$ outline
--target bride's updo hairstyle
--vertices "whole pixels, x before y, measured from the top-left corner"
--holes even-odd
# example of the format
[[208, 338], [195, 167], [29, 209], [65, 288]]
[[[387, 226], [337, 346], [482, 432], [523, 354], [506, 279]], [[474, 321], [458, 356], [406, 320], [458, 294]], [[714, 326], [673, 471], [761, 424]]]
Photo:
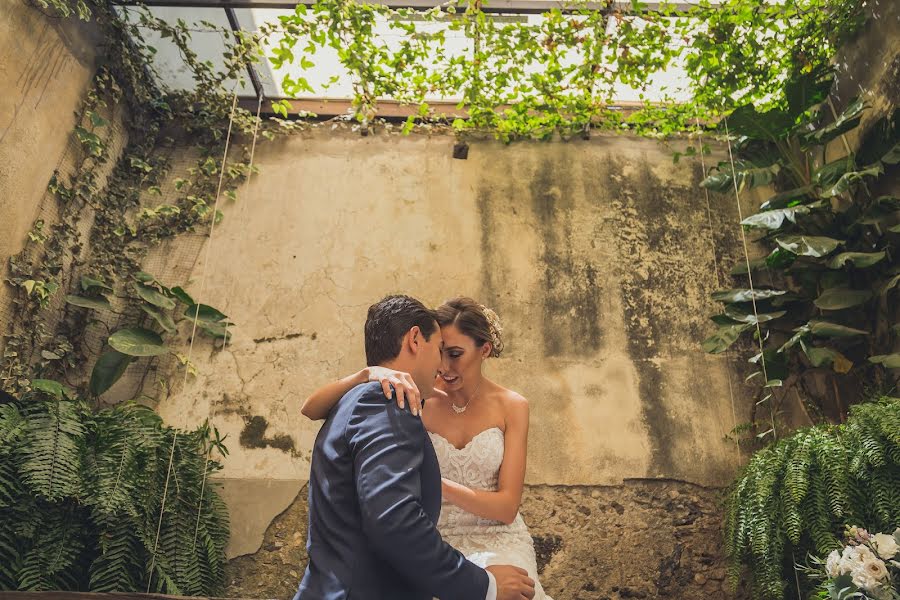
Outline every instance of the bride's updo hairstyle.
[[499, 357], [503, 349], [502, 328], [497, 314], [492, 310], [467, 297], [460, 296], [447, 301], [436, 309], [437, 321], [440, 326], [455, 325], [461, 332], [474, 340], [477, 346], [481, 346], [488, 341], [493, 345], [489, 357]]

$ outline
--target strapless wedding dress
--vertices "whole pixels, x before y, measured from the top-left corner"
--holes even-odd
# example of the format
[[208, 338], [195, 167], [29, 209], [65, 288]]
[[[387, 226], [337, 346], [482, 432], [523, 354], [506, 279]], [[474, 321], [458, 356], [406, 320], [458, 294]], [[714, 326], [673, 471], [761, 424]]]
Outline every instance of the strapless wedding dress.
[[[536, 558], [533, 541], [520, 514], [510, 525], [477, 516], [444, 501], [437, 527], [445, 541], [460, 551], [472, 562], [482, 567], [505, 564], [524, 568], [536, 583], [535, 600], [552, 600], [544, 592], [538, 580]], [[499, 471], [504, 455], [504, 432], [497, 426], [478, 433], [462, 450], [457, 448], [439, 434], [429, 432], [440, 466], [441, 475], [445, 478], [473, 489], [497, 491]]]

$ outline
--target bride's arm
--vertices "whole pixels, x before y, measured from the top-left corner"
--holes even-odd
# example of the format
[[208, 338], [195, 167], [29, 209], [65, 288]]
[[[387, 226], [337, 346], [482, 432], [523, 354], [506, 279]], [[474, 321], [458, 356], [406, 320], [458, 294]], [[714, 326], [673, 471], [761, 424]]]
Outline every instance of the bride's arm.
[[402, 409], [405, 405], [405, 401], [409, 403], [413, 414], [418, 415], [421, 409], [421, 399], [419, 391], [411, 376], [407, 373], [376, 366], [365, 368], [353, 374], [320, 387], [311, 394], [303, 403], [300, 410], [301, 414], [312, 420], [318, 420], [325, 419], [332, 408], [341, 398], [355, 386], [371, 381], [379, 381], [387, 398], [392, 398], [392, 385], [397, 393], [397, 404]]
[[523, 490], [526, 462], [529, 415], [527, 400], [517, 395], [515, 399], [507, 401], [504, 457], [499, 472], [498, 488], [496, 492], [474, 489], [446, 479], [442, 479], [442, 490], [444, 499], [466, 511], [487, 519], [496, 520], [508, 524], [513, 522], [518, 512]]

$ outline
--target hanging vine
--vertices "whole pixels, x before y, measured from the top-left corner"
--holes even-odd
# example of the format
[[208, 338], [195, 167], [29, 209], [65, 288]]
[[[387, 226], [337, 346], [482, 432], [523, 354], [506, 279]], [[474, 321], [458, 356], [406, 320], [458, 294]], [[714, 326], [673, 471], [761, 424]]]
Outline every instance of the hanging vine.
[[[77, 150], [71, 175], [55, 172], [47, 188], [60, 217], [52, 225], [37, 221], [21, 254], [11, 258], [8, 283], [14, 287], [15, 313], [8, 330], [0, 374], [2, 387], [15, 395], [0, 404], [0, 589], [46, 590], [153, 591], [171, 594], [215, 595], [223, 589], [224, 548], [228, 538], [228, 513], [214, 486], [205, 484], [228, 451], [219, 433], [205, 424], [190, 432], [167, 426], [149, 409], [129, 402], [106, 408], [99, 398], [130, 368], [147, 373], [155, 362], [172, 353], [165, 340], [194, 330], [222, 344], [232, 323], [217, 309], [191, 297], [187, 290], [141, 270], [150, 248], [182, 234], [206, 229], [225, 215], [214, 208], [218, 194], [237, 202], [235, 188], [251, 171], [243, 142], [222, 162], [234, 86], [254, 46], [253, 39], [223, 31], [230, 41], [225, 71], [216, 72], [192, 52], [190, 32], [184, 24], [170, 25], [141, 10], [133, 21], [122, 20], [107, 2], [47, 0], [42, 7], [94, 20], [102, 32], [101, 65], [77, 114], [73, 137]], [[159, 88], [152, 66], [153, 50], [140, 35], [147, 28], [174, 42], [194, 74], [195, 88], [185, 93]], [[175, 173], [167, 158], [175, 148], [193, 148], [197, 161], [183, 173]], [[236, 131], [246, 134], [258, 126], [257, 118], [239, 109], [231, 120]], [[266, 138], [297, 127], [293, 123], [265, 124]], [[164, 191], [164, 183], [174, 178], [174, 191]], [[178, 356], [190, 372], [188, 357]]]
[[[333, 49], [353, 83], [354, 115], [364, 126], [371, 121], [379, 100], [392, 98], [419, 108], [408, 123], [442, 117], [428, 104], [428, 97], [456, 98], [469, 117], [452, 122], [458, 130], [487, 130], [503, 140], [575, 135], [584, 132], [586, 126], [617, 130], [623, 127], [642, 135], [661, 136], [694, 129], [695, 120], [713, 120], [746, 102], [773, 106], [784, 104], [783, 87], [789, 79], [828, 64], [837, 48], [855, 33], [864, 20], [862, 0], [791, 0], [773, 5], [755, 0], [730, 0], [712, 5], [705, 1], [684, 11], [665, 1], [654, 11], [638, 1], [597, 10], [575, 1], [568, 10], [550, 9], [537, 21], [504, 21], [486, 13], [480, 1], [449, 2], [430, 10], [415, 11], [343, 0], [320, 0], [310, 6], [299, 4], [294, 13], [261, 28], [261, 34], [274, 43], [273, 65], [298, 64], [306, 70], [315, 68], [318, 53], [324, 48]], [[663, 88], [657, 80], [668, 67], [683, 67], [683, 90], [666, 90], [660, 102], [649, 102], [647, 90]], [[623, 88], [636, 89], [644, 106], [625, 120], [613, 101]], [[305, 77], [286, 74], [281, 85], [288, 97], [314, 91]], [[449, 33], [464, 37], [467, 52], [451, 51], [446, 42]], [[374, 32], [377, 23], [386, 24], [395, 43], [390, 46]], [[434, 26], [447, 21], [446, 31]]]

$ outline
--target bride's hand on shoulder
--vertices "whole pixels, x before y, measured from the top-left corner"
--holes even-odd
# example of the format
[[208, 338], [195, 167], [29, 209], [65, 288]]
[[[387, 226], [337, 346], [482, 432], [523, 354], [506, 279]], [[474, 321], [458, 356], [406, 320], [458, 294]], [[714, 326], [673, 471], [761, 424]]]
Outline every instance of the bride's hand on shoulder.
[[396, 403], [402, 409], [408, 404], [413, 415], [418, 416], [422, 410], [422, 401], [420, 392], [412, 377], [409, 373], [394, 370], [386, 367], [372, 366], [368, 368], [368, 381], [381, 383], [384, 395], [389, 399], [393, 398], [393, 392], [396, 392]]

